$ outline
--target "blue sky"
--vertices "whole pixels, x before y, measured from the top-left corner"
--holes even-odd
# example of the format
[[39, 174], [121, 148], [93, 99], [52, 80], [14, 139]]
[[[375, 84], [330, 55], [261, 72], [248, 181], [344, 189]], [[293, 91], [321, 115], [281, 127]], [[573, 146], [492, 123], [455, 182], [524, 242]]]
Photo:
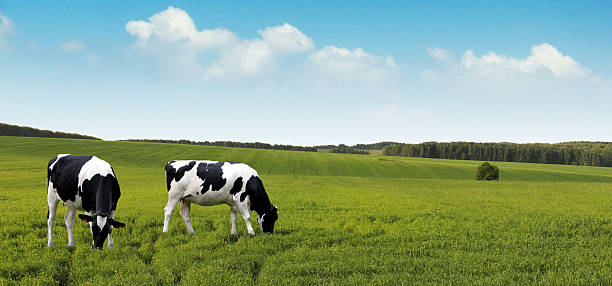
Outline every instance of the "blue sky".
[[368, 143], [389, 140], [404, 142], [440, 141], [469, 141], [556, 142], [574, 140], [612, 141], [612, 52], [612, 2], [540, 1], [454, 1], [427, 3], [400, 1], [218, 2], [30, 1], [0, 1], [0, 122], [88, 134], [106, 139], [145, 138], [252, 141], [300, 145]]

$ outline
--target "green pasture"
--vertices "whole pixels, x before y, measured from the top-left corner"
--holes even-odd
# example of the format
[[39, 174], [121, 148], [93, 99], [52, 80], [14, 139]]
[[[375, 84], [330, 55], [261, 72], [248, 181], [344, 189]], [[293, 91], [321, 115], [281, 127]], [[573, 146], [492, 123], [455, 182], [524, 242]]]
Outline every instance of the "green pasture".
[[[476, 168], [482, 162], [307, 152], [263, 150], [185, 145], [40, 138], [0, 137], [0, 284], [45, 285], [296, 285], [429, 284], [496, 285], [554, 284], [608, 285], [612, 283], [612, 168], [494, 162], [500, 169], [500, 182], [483, 182], [474, 180]], [[244, 162], [258, 170], [273, 203], [280, 208], [274, 235], [263, 234], [257, 227], [255, 237], [248, 236], [243, 220], [238, 219], [238, 236], [230, 235], [229, 207], [225, 206], [192, 207], [192, 221], [196, 234], [188, 235], [177, 208], [171, 222], [170, 233], [162, 234], [163, 212], [167, 199], [163, 167], [171, 159], [202, 159]], [[93, 154], [113, 164], [122, 192], [115, 218], [127, 224], [126, 228], [114, 231], [116, 249], [93, 252], [88, 226], [77, 220], [74, 231], [76, 247], [69, 249], [63, 220], [65, 207], [59, 206], [54, 231], [55, 248], [46, 248], [46, 165], [58, 153]], [[251, 223], [257, 225], [254, 214]]]

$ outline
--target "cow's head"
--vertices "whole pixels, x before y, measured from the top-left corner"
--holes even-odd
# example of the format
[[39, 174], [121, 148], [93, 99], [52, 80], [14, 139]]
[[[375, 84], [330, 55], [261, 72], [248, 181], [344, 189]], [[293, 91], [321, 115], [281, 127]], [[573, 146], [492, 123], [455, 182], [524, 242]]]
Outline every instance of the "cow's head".
[[81, 214], [78, 214], [79, 218], [84, 222], [89, 223], [93, 239], [92, 248], [102, 250], [105, 241], [112, 228], [124, 228], [125, 224], [114, 220], [108, 216], [98, 215], [93, 216]]
[[258, 222], [263, 232], [269, 233], [273, 233], [275, 223], [278, 218], [278, 216], [277, 212], [278, 208], [277, 207], [272, 205], [269, 210], [268, 210], [263, 214], [260, 216], [258, 216]]

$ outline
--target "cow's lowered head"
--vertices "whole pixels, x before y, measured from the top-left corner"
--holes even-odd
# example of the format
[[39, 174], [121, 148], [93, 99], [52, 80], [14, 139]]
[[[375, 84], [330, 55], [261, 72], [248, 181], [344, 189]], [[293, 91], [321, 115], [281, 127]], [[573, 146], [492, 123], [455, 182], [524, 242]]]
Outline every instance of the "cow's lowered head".
[[265, 213], [260, 216], [258, 216], [258, 222], [263, 232], [268, 233], [273, 233], [275, 223], [278, 218], [277, 210], [278, 210], [277, 206], [271, 205], [271, 206]]
[[107, 216], [103, 215], [99, 215], [89, 216], [91, 215], [78, 214], [79, 218], [84, 222], [89, 223], [92, 235], [93, 240], [92, 247], [94, 249], [103, 250], [103, 245], [109, 234], [113, 228], [122, 228], [126, 225]]

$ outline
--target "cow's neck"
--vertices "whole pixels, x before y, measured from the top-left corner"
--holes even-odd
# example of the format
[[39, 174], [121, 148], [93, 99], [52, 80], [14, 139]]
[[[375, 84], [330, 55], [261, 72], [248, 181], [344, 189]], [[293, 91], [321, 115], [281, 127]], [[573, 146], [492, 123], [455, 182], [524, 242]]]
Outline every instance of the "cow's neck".
[[267, 212], [271, 207], [271, 203], [266, 193], [261, 191], [256, 194], [250, 198], [251, 202], [251, 206], [250, 208], [251, 210], [256, 212], [259, 216], [261, 216]]

